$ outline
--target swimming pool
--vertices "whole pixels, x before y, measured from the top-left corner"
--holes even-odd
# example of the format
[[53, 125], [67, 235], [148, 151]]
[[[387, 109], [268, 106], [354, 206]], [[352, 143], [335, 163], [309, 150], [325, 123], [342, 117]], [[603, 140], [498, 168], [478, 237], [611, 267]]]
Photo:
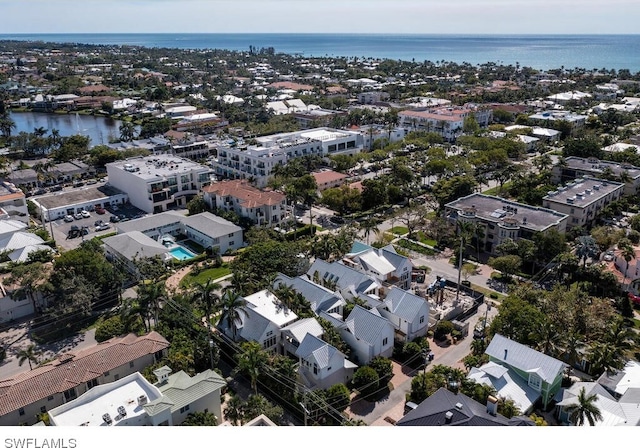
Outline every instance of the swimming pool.
[[176, 259], [180, 261], [188, 260], [193, 258], [197, 255], [187, 249], [181, 246], [177, 246], [170, 249], [170, 251], [171, 255]]

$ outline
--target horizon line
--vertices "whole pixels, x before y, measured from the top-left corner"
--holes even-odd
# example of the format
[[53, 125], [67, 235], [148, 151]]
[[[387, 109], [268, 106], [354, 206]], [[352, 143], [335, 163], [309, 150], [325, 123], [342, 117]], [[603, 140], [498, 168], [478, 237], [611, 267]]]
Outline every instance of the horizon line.
[[638, 36], [640, 33], [584, 33], [580, 32], [566, 33], [499, 33], [494, 32], [490, 33], [450, 33], [446, 32], [440, 33], [402, 32], [297, 32], [293, 31], [283, 32], [273, 32], [269, 31], [261, 32], [230, 31], [224, 32], [192, 32], [188, 31], [184, 32], [180, 31], [165, 32], [153, 31], [137, 32], [133, 31], [109, 31], [107, 32], [18, 32], [0, 33], [0, 36], [17, 35], [87, 35], [110, 34], [124, 34], [143, 35], [148, 34], [171, 35], [177, 34], [198, 35], [226, 35], [230, 34], [249, 35], [263, 34], [282, 35], [296, 34], [297, 35], [377, 35], [381, 36], [390, 35], [440, 36], [549, 36]]

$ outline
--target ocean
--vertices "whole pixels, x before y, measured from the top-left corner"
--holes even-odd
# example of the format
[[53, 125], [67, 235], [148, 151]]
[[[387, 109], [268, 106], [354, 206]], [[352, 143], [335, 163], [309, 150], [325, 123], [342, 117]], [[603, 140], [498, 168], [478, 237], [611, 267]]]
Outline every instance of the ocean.
[[72, 42], [101, 45], [133, 45], [156, 48], [249, 50], [249, 46], [260, 47], [273, 47], [277, 53], [297, 54], [307, 57], [350, 57], [390, 59], [421, 62], [425, 61], [479, 64], [494, 63], [501, 65], [519, 65], [541, 70], [563, 68], [567, 69], [582, 68], [587, 69], [628, 70], [633, 74], [640, 72], [640, 35], [443, 35], [383, 34], [272, 34], [0, 34], [0, 40], [20, 40], [68, 43]]

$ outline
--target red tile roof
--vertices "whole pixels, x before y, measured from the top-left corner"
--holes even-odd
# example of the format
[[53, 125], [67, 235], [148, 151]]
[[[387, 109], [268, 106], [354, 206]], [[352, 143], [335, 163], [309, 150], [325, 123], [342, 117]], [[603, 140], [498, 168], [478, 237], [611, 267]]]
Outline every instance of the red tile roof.
[[63, 392], [71, 388], [101, 376], [106, 372], [136, 360], [146, 355], [153, 354], [169, 347], [169, 342], [157, 332], [153, 331], [146, 335], [138, 337], [134, 334], [113, 338], [82, 351], [68, 353], [45, 365], [40, 366], [11, 378], [0, 381], [0, 415], [4, 415], [55, 394]]
[[203, 188], [203, 191], [221, 197], [231, 196], [240, 200], [242, 206], [246, 208], [253, 208], [265, 205], [276, 205], [281, 203], [286, 199], [285, 195], [275, 191], [269, 190], [260, 190], [252, 186], [245, 180], [224, 180], [210, 185]]
[[326, 170], [324, 171], [311, 173], [315, 179], [318, 186], [320, 186], [326, 183], [342, 180], [346, 179], [348, 176], [344, 174], [331, 170]]

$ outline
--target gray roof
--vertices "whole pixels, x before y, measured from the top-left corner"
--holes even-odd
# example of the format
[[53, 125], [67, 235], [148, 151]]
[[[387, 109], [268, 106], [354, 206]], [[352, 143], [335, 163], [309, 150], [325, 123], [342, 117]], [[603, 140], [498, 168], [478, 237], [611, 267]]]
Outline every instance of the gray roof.
[[387, 319], [375, 314], [373, 310], [368, 310], [358, 305], [356, 305], [345, 321], [345, 326], [356, 338], [364, 341], [371, 345], [375, 344], [384, 331], [389, 328], [393, 329], [392, 325]]
[[579, 170], [583, 172], [589, 172], [596, 176], [602, 173], [608, 167], [614, 174], [619, 175], [626, 172], [631, 178], [635, 179], [640, 178], [640, 168], [626, 164], [608, 161], [603, 161], [593, 158], [584, 158], [572, 156], [564, 158], [567, 168]]
[[313, 279], [314, 272], [318, 272], [321, 279], [324, 279], [326, 274], [326, 280], [335, 281], [338, 288], [342, 290], [347, 288], [352, 289], [355, 295], [360, 292], [366, 292], [372, 284], [377, 283], [375, 279], [366, 274], [337, 262], [329, 263], [320, 259], [316, 259], [309, 269], [307, 275]]
[[186, 217], [182, 220], [184, 224], [210, 237], [214, 238], [228, 235], [237, 232], [242, 231], [242, 228], [228, 221], [209, 212], [205, 212]]
[[392, 314], [410, 322], [412, 322], [418, 315], [426, 302], [423, 298], [402, 289], [392, 286], [389, 291], [384, 301], [384, 303]]
[[[499, 414], [493, 415], [488, 412], [486, 406], [461, 393], [456, 394], [444, 388], [441, 388], [419, 404], [417, 408], [411, 411], [397, 422], [397, 426], [502, 426], [523, 425], [532, 426], [536, 424], [529, 419], [509, 419]], [[446, 423], [446, 413], [451, 413], [451, 423]]]
[[57, 192], [34, 198], [34, 200], [49, 210], [54, 208], [71, 206], [75, 204], [83, 204], [90, 201], [99, 200], [105, 200], [109, 199], [113, 196], [124, 195], [123, 192], [114, 187], [106, 185], [94, 186], [84, 187], [67, 191]]
[[320, 369], [324, 368], [330, 365], [330, 359], [335, 356], [341, 354], [339, 350], [324, 341], [313, 335], [307, 334], [296, 351], [296, 356], [307, 360], [311, 355]]
[[521, 227], [532, 231], [541, 231], [553, 226], [557, 225], [568, 218], [568, 215], [546, 208], [536, 207], [494, 196], [490, 196], [482, 194], [475, 193], [445, 204], [446, 209], [453, 210], [460, 212], [470, 211], [474, 212], [477, 217], [483, 220], [498, 223], [502, 222], [504, 218], [509, 218], [518, 220]]
[[535, 350], [527, 346], [514, 341], [499, 334], [495, 334], [485, 352], [487, 354], [502, 364], [506, 364], [521, 371], [530, 372], [534, 372], [542, 378], [546, 383], [553, 383], [557, 376], [562, 374], [566, 364], [556, 359]]
[[135, 231], [113, 236], [104, 239], [103, 243], [110, 247], [128, 260], [133, 260], [134, 258], [151, 257], [158, 255], [162, 256], [168, 252], [168, 249], [151, 238], [138, 231]]
[[181, 222], [185, 217], [183, 214], [172, 211], [165, 212], [156, 214], [123, 222], [116, 223], [116, 227], [119, 233], [124, 233], [134, 231], [146, 232], [150, 230], [169, 225]]
[[311, 310], [317, 314], [322, 311], [326, 311], [334, 308], [340, 305], [344, 305], [346, 302], [339, 293], [331, 291], [331, 290], [315, 283], [311, 280], [304, 276], [301, 276], [293, 278], [289, 277], [284, 274], [279, 274], [274, 282], [274, 285], [280, 282], [291, 287], [305, 298], [309, 302]]
[[299, 342], [303, 340], [306, 335], [309, 334], [319, 337], [323, 334], [323, 330], [321, 326], [315, 318], [306, 318], [292, 323], [282, 328], [281, 331], [283, 332], [287, 331], [291, 333], [294, 338]]
[[[271, 323], [267, 318], [246, 307], [244, 308], [247, 315], [241, 315], [241, 319], [243, 323], [238, 332], [241, 337], [247, 341], [260, 341], [262, 336]], [[226, 319], [224, 319], [225, 323], [226, 326]]]

